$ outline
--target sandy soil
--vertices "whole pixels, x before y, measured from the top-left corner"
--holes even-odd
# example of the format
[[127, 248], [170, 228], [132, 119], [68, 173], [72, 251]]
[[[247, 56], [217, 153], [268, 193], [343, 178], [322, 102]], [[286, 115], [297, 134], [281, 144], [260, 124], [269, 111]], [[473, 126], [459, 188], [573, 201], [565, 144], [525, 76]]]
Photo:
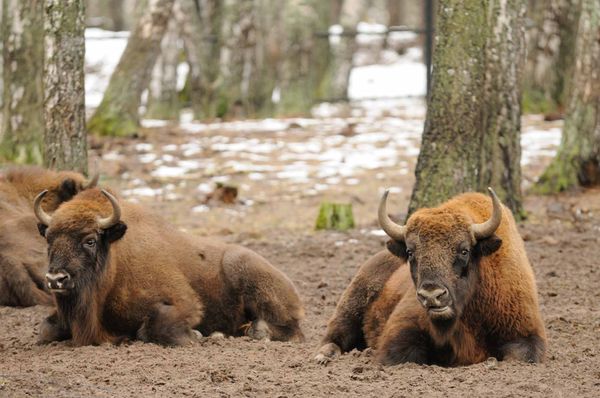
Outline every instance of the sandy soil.
[[[221, 235], [222, 239], [243, 244], [265, 256], [291, 277], [300, 292], [308, 314], [303, 326], [307, 339], [303, 344], [252, 341], [246, 338], [228, 339], [207, 338], [187, 347], [165, 348], [151, 344], [135, 343], [120, 346], [72, 347], [68, 342], [42, 346], [35, 345], [37, 329], [48, 309], [41, 307], [24, 309], [0, 308], [0, 396], [18, 397], [23, 396], [233, 396], [354, 396], [399, 397], [425, 394], [429, 397], [465, 396], [536, 397], [600, 396], [600, 303], [598, 262], [600, 241], [600, 191], [594, 190], [546, 198], [528, 197], [525, 203], [531, 217], [520, 225], [537, 278], [542, 310], [548, 331], [549, 349], [547, 362], [536, 365], [490, 361], [478, 365], [450, 369], [433, 366], [405, 365], [385, 368], [373, 363], [369, 352], [353, 352], [324, 367], [311, 362], [337, 300], [360, 264], [383, 247], [385, 238], [377, 234], [375, 209], [380, 187], [392, 180], [400, 189], [392, 204], [398, 210], [405, 209], [412, 182], [413, 157], [405, 159], [409, 173], [395, 176], [393, 170], [374, 170], [357, 175], [358, 184], [335, 184], [316, 195], [290, 191], [291, 182], [268, 185], [268, 179], [255, 181], [244, 178], [240, 196], [254, 204], [217, 205], [199, 213], [191, 213], [189, 209], [202, 203], [195, 186], [209, 177], [196, 175], [174, 182], [176, 196], [137, 198], [142, 202], [161, 211], [169, 220], [194, 233]], [[354, 203], [358, 227], [350, 233], [316, 232], [311, 230], [320, 200], [330, 197]], [[105, 182], [127, 190], [134, 178], [141, 178], [157, 187], [166, 182], [152, 177], [131, 155], [125, 160], [100, 159]], [[118, 143], [96, 142], [95, 156], [101, 156]], [[164, 131], [148, 131], [143, 139], [155, 143], [164, 138]], [[123, 154], [140, 142], [120, 142]], [[543, 166], [538, 162], [525, 170], [527, 176]], [[177, 132], [167, 140], [183, 139]]]

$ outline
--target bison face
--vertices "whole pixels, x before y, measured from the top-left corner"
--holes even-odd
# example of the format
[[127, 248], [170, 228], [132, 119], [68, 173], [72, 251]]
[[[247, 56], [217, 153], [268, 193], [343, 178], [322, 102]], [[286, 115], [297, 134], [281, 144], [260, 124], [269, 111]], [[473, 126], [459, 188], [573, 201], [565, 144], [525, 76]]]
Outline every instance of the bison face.
[[[501, 241], [496, 235], [473, 242], [468, 223], [453, 224], [447, 223], [439, 224], [440, 219], [448, 216], [438, 215], [435, 225], [410, 225], [405, 242], [406, 248], [406, 257], [410, 265], [410, 271], [415, 286], [417, 299], [433, 323], [451, 323], [462, 315], [464, 309], [470, 300], [477, 288], [479, 280], [479, 261], [483, 255], [491, 254], [501, 246]], [[424, 218], [421, 222], [428, 223]], [[444, 225], [450, 227], [445, 230]]]
[[106, 191], [101, 191], [113, 205], [113, 214], [106, 218], [100, 218], [89, 212], [82, 213], [77, 219], [65, 216], [62, 212], [69, 212], [68, 206], [62, 207], [51, 217], [40, 207], [44, 192], [37, 196], [34, 205], [34, 210], [40, 222], [38, 226], [41, 235], [45, 237], [48, 243], [49, 267], [46, 276], [47, 286], [52, 293], [59, 295], [67, 295], [79, 292], [85, 287], [93, 283], [105, 269], [109, 252], [110, 244], [118, 240], [125, 234], [127, 227], [120, 219], [120, 209], [114, 197]]
[[393, 223], [387, 214], [386, 207], [387, 192], [383, 196], [379, 210], [379, 220], [383, 230], [395, 241], [392, 252], [406, 259], [410, 265], [410, 271], [415, 287], [417, 299], [427, 313], [430, 320], [438, 326], [448, 326], [453, 324], [462, 314], [477, 288], [479, 280], [479, 264], [482, 257], [494, 253], [501, 245], [501, 240], [494, 234], [502, 219], [501, 203], [490, 188], [490, 193], [492, 197], [493, 211], [489, 220], [480, 224], [472, 222], [466, 215], [459, 211], [454, 212], [436, 209], [423, 209], [418, 211], [409, 218], [406, 227]]

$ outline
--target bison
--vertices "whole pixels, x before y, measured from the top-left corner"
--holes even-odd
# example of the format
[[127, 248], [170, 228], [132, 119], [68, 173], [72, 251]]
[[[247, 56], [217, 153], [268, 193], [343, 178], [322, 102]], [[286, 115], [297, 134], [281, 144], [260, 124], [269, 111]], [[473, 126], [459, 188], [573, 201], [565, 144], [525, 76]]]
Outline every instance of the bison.
[[502, 205], [493, 190], [489, 189], [491, 200], [478, 192], [462, 194], [435, 208], [424, 208], [415, 212], [404, 226], [396, 224], [389, 218], [386, 210], [387, 190], [381, 199], [378, 216], [382, 228], [392, 240], [388, 244], [388, 251], [379, 252], [362, 266], [343, 295], [330, 322], [316, 359], [321, 364], [348, 350], [371, 347], [380, 363], [390, 365], [408, 362], [449, 366], [475, 364], [492, 356], [502, 360], [510, 359], [538, 363], [544, 359], [546, 343], [545, 331], [538, 304], [535, 279], [512, 213]]
[[9, 169], [0, 174], [0, 233], [0, 305], [25, 307], [40, 304], [52, 305], [52, 298], [46, 287], [44, 276], [47, 265], [46, 243], [39, 235], [36, 227], [37, 221], [33, 211], [33, 202], [36, 194], [45, 189], [49, 192], [41, 206], [47, 211], [53, 211], [63, 202], [68, 200], [78, 192], [96, 185], [98, 178], [97, 174], [88, 182], [82, 174], [67, 171], [57, 172], [38, 167], [22, 166]]
[[120, 201], [110, 192], [96, 188], [81, 192], [70, 201], [61, 205], [53, 215], [48, 215], [39, 205], [45, 195], [43, 191], [36, 200], [34, 206], [40, 232], [47, 239], [49, 260], [47, 284], [55, 299], [55, 310], [42, 325], [39, 338], [40, 343], [69, 339], [76, 345], [93, 345], [134, 339], [166, 345], [181, 345], [193, 340], [198, 333], [208, 335], [218, 332], [232, 336], [246, 335], [257, 339], [288, 340], [300, 341], [304, 339], [299, 323], [304, 315], [302, 304], [291, 281], [257, 253], [237, 245], [227, 244], [208, 238], [193, 237], [176, 229], [159, 216], [137, 205]]

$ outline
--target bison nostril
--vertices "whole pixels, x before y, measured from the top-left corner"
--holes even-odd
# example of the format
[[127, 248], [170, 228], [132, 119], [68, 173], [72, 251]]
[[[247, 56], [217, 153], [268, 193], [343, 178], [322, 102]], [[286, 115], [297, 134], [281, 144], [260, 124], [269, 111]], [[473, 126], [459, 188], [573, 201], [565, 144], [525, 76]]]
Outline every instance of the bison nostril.
[[418, 297], [421, 302], [430, 304], [439, 305], [439, 300], [446, 298], [449, 294], [448, 290], [444, 287], [438, 287], [440, 286], [432, 287], [422, 288], [418, 289], [417, 294]]
[[50, 272], [46, 274], [46, 279], [48, 283], [48, 287], [51, 288], [63, 288], [65, 283], [69, 280], [71, 279], [71, 277], [68, 273], [62, 272]]

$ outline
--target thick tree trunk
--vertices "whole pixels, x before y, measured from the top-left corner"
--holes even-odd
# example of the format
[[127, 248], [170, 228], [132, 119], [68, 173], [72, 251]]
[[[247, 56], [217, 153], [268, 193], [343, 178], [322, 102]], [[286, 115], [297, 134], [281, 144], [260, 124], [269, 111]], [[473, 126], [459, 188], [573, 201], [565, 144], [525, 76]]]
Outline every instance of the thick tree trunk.
[[130, 36], [125, 50], [111, 78], [100, 105], [88, 123], [89, 132], [93, 134], [115, 136], [126, 136], [136, 132], [139, 124], [139, 117], [138, 112], [142, 93], [148, 86], [152, 70], [160, 52], [160, 45], [171, 16], [174, 0], [153, 0], [149, 1]]
[[433, 62], [432, 85], [421, 149], [416, 170], [416, 181], [409, 208], [409, 214], [420, 207], [436, 205], [459, 193], [467, 191], [481, 191], [489, 185], [496, 190], [507, 205], [517, 214], [521, 214], [520, 171], [520, 104], [519, 87], [523, 52], [525, 0], [478, 1], [449, 0], [438, 4], [437, 44]]
[[87, 173], [87, 140], [85, 126], [85, 92], [84, 88], [85, 18], [83, 0], [45, 0], [44, 4], [45, 50], [44, 69], [45, 165], [50, 168], [61, 170], [75, 170], [83, 173]]
[[580, 1], [581, 12], [578, 25], [578, 30], [575, 49], [575, 63], [572, 83], [569, 89], [570, 95], [567, 114], [564, 125], [561, 143], [556, 156], [540, 178], [534, 190], [541, 193], [552, 193], [561, 191], [577, 185], [587, 186], [600, 184], [600, 3], [595, 1]]
[[179, 27], [177, 21], [171, 17], [167, 31], [162, 41], [160, 55], [154, 67], [151, 81], [149, 89], [149, 95], [145, 117], [153, 119], [174, 120], [178, 120], [180, 107], [177, 89], [177, 69], [179, 61], [180, 50], [179, 45]]
[[568, 80], [572, 73], [577, 25], [579, 14], [578, 0], [529, 0], [528, 17], [533, 23], [532, 28], [527, 31], [528, 53], [524, 74], [523, 105], [525, 112], [546, 113], [557, 112], [561, 113], [565, 108], [567, 97]]
[[43, 0], [3, 0], [2, 22], [1, 26], [3, 47], [3, 78], [4, 82], [3, 93], [2, 125], [0, 127], [0, 158], [19, 163], [30, 163], [41, 164], [43, 160], [43, 151], [42, 146], [44, 126], [43, 113], [43, 90], [42, 79], [44, 51], [43, 44]]

